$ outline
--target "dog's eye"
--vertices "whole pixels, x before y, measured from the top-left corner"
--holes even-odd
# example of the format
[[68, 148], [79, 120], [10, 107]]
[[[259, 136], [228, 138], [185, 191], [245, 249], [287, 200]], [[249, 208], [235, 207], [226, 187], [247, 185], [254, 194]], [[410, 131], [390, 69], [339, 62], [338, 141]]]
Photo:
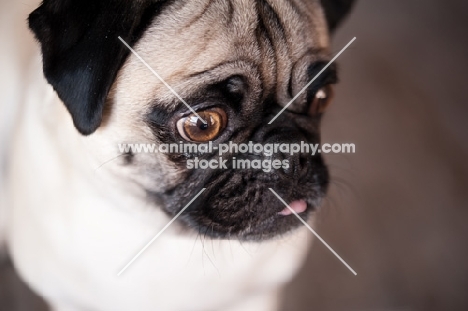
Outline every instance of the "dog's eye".
[[213, 108], [203, 111], [197, 112], [200, 117], [207, 122], [206, 124], [194, 114], [188, 116], [181, 119], [177, 122], [177, 129], [179, 133], [185, 140], [195, 142], [205, 142], [213, 140], [219, 136], [226, 127], [227, 123], [227, 116], [224, 110], [217, 108]]
[[319, 89], [315, 95], [315, 96], [310, 106], [309, 111], [309, 115], [314, 116], [323, 113], [328, 105], [329, 105], [333, 97], [333, 89], [332, 85], [328, 85]]

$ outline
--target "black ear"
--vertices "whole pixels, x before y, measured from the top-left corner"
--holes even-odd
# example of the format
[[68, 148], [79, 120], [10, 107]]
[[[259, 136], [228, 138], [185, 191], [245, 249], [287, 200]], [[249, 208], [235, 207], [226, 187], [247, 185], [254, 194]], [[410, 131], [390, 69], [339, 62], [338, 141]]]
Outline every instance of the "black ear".
[[321, 0], [321, 3], [324, 10], [330, 32], [332, 33], [339, 25], [342, 21], [347, 15], [355, 2], [355, 0]]
[[84, 135], [88, 135], [94, 132], [101, 124], [104, 105], [109, 91], [118, 71], [129, 54], [128, 50], [117, 37], [121, 36], [129, 45], [134, 45], [153, 18], [161, 9], [163, 1], [152, 0], [44, 0], [40, 7], [29, 15], [29, 25], [41, 45], [43, 57], [43, 68], [46, 79], [52, 85], [72, 116], [75, 127]]

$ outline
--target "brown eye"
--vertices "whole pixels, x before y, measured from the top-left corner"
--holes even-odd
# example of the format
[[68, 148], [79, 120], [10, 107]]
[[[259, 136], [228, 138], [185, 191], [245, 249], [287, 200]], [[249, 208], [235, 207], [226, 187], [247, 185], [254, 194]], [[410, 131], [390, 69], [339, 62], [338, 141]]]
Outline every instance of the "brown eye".
[[314, 116], [320, 114], [322, 114], [330, 103], [333, 97], [333, 88], [331, 85], [327, 85], [318, 90], [314, 98], [309, 110], [309, 115]]
[[203, 111], [197, 113], [202, 119], [206, 121], [206, 124], [194, 114], [188, 116], [179, 120], [177, 123], [177, 129], [180, 135], [187, 141], [200, 142], [207, 142], [213, 140], [219, 136], [226, 127], [227, 123], [227, 116], [224, 110], [217, 108], [214, 108]]

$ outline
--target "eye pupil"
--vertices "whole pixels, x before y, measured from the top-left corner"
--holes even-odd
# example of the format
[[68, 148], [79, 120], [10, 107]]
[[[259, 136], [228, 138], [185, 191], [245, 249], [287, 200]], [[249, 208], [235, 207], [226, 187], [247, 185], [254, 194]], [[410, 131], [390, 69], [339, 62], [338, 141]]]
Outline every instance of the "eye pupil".
[[199, 120], [199, 123], [201, 124], [198, 125], [199, 129], [204, 131], [208, 129], [209, 127], [208, 123], [203, 123], [203, 122]]

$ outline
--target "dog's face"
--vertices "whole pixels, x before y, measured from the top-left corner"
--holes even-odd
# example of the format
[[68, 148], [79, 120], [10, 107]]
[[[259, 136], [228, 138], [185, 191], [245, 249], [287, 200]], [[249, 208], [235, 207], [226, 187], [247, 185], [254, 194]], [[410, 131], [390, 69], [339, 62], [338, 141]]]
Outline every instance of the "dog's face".
[[[111, 1], [45, 1], [40, 8], [31, 14], [30, 25], [42, 45], [45, 75], [69, 110], [78, 131], [111, 148], [115, 156], [119, 156], [118, 143], [178, 144], [182, 142], [219, 144], [230, 141], [234, 143], [318, 143], [320, 139], [319, 129], [321, 116], [331, 97], [331, 85], [336, 82], [336, 70], [332, 65], [270, 125], [269, 121], [329, 62], [329, 33], [350, 7], [349, 1], [277, 0], [261, 0]], [[285, 207], [268, 189], [273, 188], [285, 201], [307, 206], [304, 217], [318, 207], [328, 185], [328, 172], [320, 156], [300, 155], [286, 156], [289, 166], [266, 173], [262, 170], [232, 169], [228, 160], [228, 169], [188, 169], [186, 163], [194, 154], [129, 153], [106, 165], [118, 178], [138, 184], [155, 204], [171, 215], [177, 214], [203, 187], [207, 190], [179, 217], [183, 223], [203, 234], [224, 238], [255, 239], [269, 238], [286, 232], [300, 224], [294, 216], [281, 213]], [[201, 121], [135, 56], [118, 40], [119, 35], [128, 42], [134, 49], [207, 123]], [[265, 160], [265, 155], [247, 154], [240, 158]], [[195, 155], [201, 159], [218, 158], [216, 154]], [[285, 155], [276, 154], [267, 160], [284, 159]]]

